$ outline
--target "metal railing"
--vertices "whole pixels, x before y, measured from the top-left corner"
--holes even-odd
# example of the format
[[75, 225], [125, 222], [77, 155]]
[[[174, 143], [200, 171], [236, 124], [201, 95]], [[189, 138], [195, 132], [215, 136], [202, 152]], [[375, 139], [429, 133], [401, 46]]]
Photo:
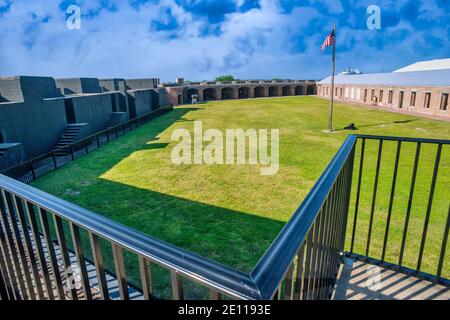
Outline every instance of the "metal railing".
[[[346, 255], [354, 258], [448, 286], [450, 282], [442, 276], [448, 238], [450, 219], [449, 177], [450, 173], [447, 153], [446, 163], [442, 163], [444, 148], [450, 145], [450, 140], [407, 138], [359, 135], [359, 168], [357, 176], [355, 203], [352, 209], [353, 221], [349, 227], [351, 231]], [[432, 213], [433, 206], [436, 206], [435, 198], [439, 181], [439, 212]], [[360, 206], [363, 196], [369, 194], [365, 209]], [[381, 215], [376, 206], [383, 206], [387, 208]], [[423, 273], [425, 258], [427, 263], [426, 272]], [[430, 235], [430, 226], [440, 226], [434, 228]], [[386, 186], [380, 190], [382, 180]], [[411, 231], [413, 221], [416, 229]], [[367, 176], [366, 183], [361, 183]], [[408, 247], [408, 241], [413, 244]]]
[[[111, 250], [121, 299], [129, 299], [124, 251], [137, 257], [140, 282], [144, 298], [151, 299], [159, 296], [154, 290], [154, 284], [161, 280], [167, 288], [171, 288], [172, 299], [183, 299], [185, 295], [185, 282], [193, 282], [209, 290], [209, 299], [221, 298], [266, 300], [273, 299], [329, 299], [334, 287], [339, 267], [345, 254], [345, 246], [351, 199], [355, 153], [358, 137], [352, 134], [347, 139], [298, 209], [251, 272], [244, 273], [138, 232], [90, 211], [4, 176], [0, 175], [1, 221], [0, 293], [3, 299], [26, 299], [43, 298], [77, 299], [81, 293], [69, 289], [64, 285], [67, 281], [59, 271], [69, 266], [69, 243], [73, 244], [77, 264], [81, 272], [83, 298], [92, 299], [92, 289], [95, 285], [100, 291], [99, 299], [111, 298], [105, 280], [105, 255], [99, 241], [107, 243]], [[98, 284], [92, 284], [86, 269], [86, 246], [91, 250]], [[361, 136], [362, 145], [368, 139], [406, 141], [410, 139]], [[170, 277], [157, 279], [154, 271], [156, 266], [168, 272]], [[420, 143], [431, 142], [442, 146], [450, 141], [420, 140]], [[89, 245], [82, 244], [81, 232], [88, 233]], [[361, 197], [361, 179], [358, 179], [357, 194]]]
[[104, 145], [130, 132], [160, 115], [172, 110], [174, 106], [165, 106], [133, 119], [129, 120], [118, 125], [96, 133], [74, 142], [14, 166], [3, 170], [0, 174], [8, 176], [24, 183], [30, 183], [48, 172], [55, 170], [68, 163], [99, 148]]

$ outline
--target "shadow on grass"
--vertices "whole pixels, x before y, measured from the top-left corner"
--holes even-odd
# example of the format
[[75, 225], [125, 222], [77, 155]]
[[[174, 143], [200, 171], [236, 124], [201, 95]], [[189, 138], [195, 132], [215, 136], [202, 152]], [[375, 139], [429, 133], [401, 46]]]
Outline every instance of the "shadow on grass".
[[[383, 125], [394, 124], [405, 124], [413, 122], [418, 121], [418, 119], [411, 119], [407, 120], [401, 120], [389, 122], [384, 122], [372, 124], [364, 125], [357, 126], [359, 125], [355, 124], [356, 128], [353, 130], [357, 130], [360, 128], [374, 127]], [[337, 131], [343, 131], [350, 130], [345, 128], [341, 128], [339, 129], [334, 130]]]
[[[237, 211], [132, 186], [104, 179], [101, 176], [136, 151], [167, 147], [168, 143], [158, 143], [158, 136], [174, 123], [186, 121], [183, 117], [186, 113], [198, 110], [198, 108], [176, 108], [171, 112], [160, 117], [102, 148], [74, 161], [70, 164], [37, 180], [34, 185], [52, 190], [58, 196], [148, 235], [245, 272], [250, 271], [286, 223], [243, 212]], [[165, 270], [153, 268], [155, 292], [160, 297], [170, 297], [170, 279]], [[140, 286], [139, 271], [136, 256], [130, 253], [125, 253], [125, 261], [128, 278], [133, 284]], [[114, 272], [114, 265], [109, 243], [105, 241], [102, 245], [106, 268]], [[187, 284], [192, 297], [204, 296], [202, 290], [192, 284]], [[91, 257], [88, 237], [86, 233], [82, 238], [86, 254]], [[65, 181], [56, 191], [51, 187], [54, 180]], [[68, 189], [78, 189], [79, 193], [67, 192]], [[83, 170], [81, 176], [76, 173], [79, 169]], [[70, 238], [67, 243], [72, 243]], [[85, 184], [87, 178], [89, 183]]]
[[[98, 178], [95, 183], [86, 190], [82, 194], [96, 193], [94, 197], [80, 199], [80, 205], [115, 221], [163, 241], [245, 272], [250, 272], [283, 227], [285, 223], [243, 212], [219, 207], [153, 191]], [[155, 271], [154, 278], [155, 293], [166, 298], [170, 289], [170, 280], [163, 270]], [[129, 279], [134, 285], [140, 286], [139, 270], [136, 258], [133, 254], [127, 254], [125, 262]], [[108, 269], [115, 270], [111, 254], [105, 254], [105, 262]], [[191, 284], [186, 290], [194, 297], [198, 297], [199, 293]], [[85, 245], [89, 244], [86, 237]], [[86, 247], [86, 253], [91, 251]]]

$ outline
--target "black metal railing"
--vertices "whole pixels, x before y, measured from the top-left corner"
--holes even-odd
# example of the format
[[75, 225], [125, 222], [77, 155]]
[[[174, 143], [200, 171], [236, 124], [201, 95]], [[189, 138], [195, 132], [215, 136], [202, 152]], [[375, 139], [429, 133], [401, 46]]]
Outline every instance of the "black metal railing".
[[[257, 264], [251, 273], [244, 273], [148, 236], [73, 204], [4, 176], [0, 176], [0, 189], [1, 221], [0, 293], [3, 299], [61, 299], [94, 298], [93, 289], [98, 293], [96, 298], [105, 299], [111, 298], [105, 279], [105, 247], [99, 244], [106, 242], [112, 253], [114, 273], [117, 278], [121, 300], [130, 298], [124, 255], [128, 258], [132, 255], [138, 262], [138, 273], [144, 298], [151, 299], [159, 296], [154, 290], [156, 282], [163, 283], [166, 288], [171, 288], [172, 299], [184, 299], [188, 282], [208, 290], [210, 300], [223, 298], [267, 300], [272, 299], [329, 299], [333, 291], [338, 271], [345, 253], [346, 239], [352, 249], [348, 255], [354, 255], [361, 249], [356, 247], [353, 234], [359, 233], [366, 182], [361, 176], [354, 180], [355, 173], [353, 169], [359, 140], [362, 146], [359, 169], [364, 168], [364, 163], [370, 163], [366, 153], [369, 149], [365, 142], [369, 140], [378, 142], [379, 148], [374, 176], [376, 191], [370, 190], [376, 205], [382, 170], [382, 147], [388, 140], [401, 144], [408, 142], [437, 144], [439, 156], [443, 145], [448, 145], [450, 141], [361, 136], [350, 135], [347, 139], [301, 205]], [[72, 250], [81, 273], [82, 290], [76, 292], [66, 285], [67, 281], [64, 271], [68, 268]], [[86, 267], [87, 248], [92, 254], [96, 278], [95, 284]], [[370, 243], [374, 243], [375, 208], [369, 216], [370, 238], [367, 252], [371, 254]], [[394, 177], [399, 175], [399, 161], [396, 161]], [[162, 269], [170, 275], [164, 278], [156, 269]], [[355, 205], [357, 201], [355, 217], [348, 216]], [[432, 181], [437, 180], [439, 170], [435, 169]], [[81, 234], [86, 232], [88, 241], [83, 241]], [[445, 241], [440, 251], [445, 253]], [[200, 293], [196, 298], [208, 298]], [[447, 225], [445, 239], [448, 235], [448, 218]], [[353, 193], [359, 200], [352, 200]], [[352, 183], [357, 185], [352, 192]], [[437, 158], [435, 166], [440, 166]], [[444, 261], [439, 261], [441, 269]]]
[[291, 299], [327, 299], [331, 293], [333, 287], [344, 246], [346, 227], [346, 214], [348, 206], [352, 175], [352, 170], [354, 154], [355, 136], [349, 136], [299, 208], [280, 233], [254, 269], [251, 275], [260, 291], [260, 296], [264, 299], [280, 298]]
[[[348, 225], [352, 235], [348, 238], [348, 256], [438, 283], [449, 285], [448, 280], [442, 276], [448, 238], [450, 218], [449, 178], [450, 172], [449, 153], [444, 154], [444, 149], [448, 152], [450, 148], [450, 140], [406, 138], [358, 135], [359, 169], [356, 173], [355, 200], [352, 210], [352, 223]], [[364, 207], [362, 204], [364, 197], [366, 202]]]
[[133, 119], [127, 121], [115, 126], [86, 137], [77, 141], [54, 150], [9, 168], [2, 170], [0, 174], [8, 176], [24, 183], [31, 183], [48, 172], [55, 170], [68, 163], [95, 150], [127, 133], [132, 131], [160, 115], [172, 110], [174, 106], [165, 106]]

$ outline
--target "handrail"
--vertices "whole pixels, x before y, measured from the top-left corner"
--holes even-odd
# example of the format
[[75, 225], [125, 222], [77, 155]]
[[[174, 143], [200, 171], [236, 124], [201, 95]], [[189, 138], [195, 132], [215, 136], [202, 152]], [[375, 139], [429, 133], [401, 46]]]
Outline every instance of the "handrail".
[[450, 144], [450, 140], [439, 139], [419, 138], [400, 137], [388, 136], [369, 135], [361, 134], [357, 134], [356, 136], [357, 138], [373, 140], [395, 141], [398, 142], [398, 141], [405, 142], [412, 142], [416, 143], [418, 142], [422, 143], [437, 144]]
[[345, 141], [322, 175], [309, 193], [293, 216], [285, 226], [261, 259], [251, 273], [259, 288], [263, 299], [270, 299], [275, 293], [297, 252], [309, 231], [313, 223], [337, 178], [354, 147], [357, 139], [356, 135], [350, 135]]
[[233, 297], [244, 299], [256, 299], [260, 298], [258, 291], [252, 279], [247, 274], [235, 270], [221, 264], [144, 234], [100, 215], [25, 184], [0, 174], [0, 184], [1, 188], [18, 195], [24, 199], [49, 211], [87, 230], [124, 248], [147, 258], [153, 262], [169, 268], [218, 290]]

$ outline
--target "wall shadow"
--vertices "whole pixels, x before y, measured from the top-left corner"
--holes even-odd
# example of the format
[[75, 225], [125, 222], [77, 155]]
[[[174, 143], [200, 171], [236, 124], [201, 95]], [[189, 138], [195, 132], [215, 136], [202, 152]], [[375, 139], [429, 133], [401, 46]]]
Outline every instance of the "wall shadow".
[[[284, 226], [284, 222], [212, 205], [115, 182], [98, 177], [93, 184], [81, 190], [82, 194], [93, 194], [98, 195], [69, 199], [79, 205], [146, 234], [245, 272], [250, 272]], [[97, 196], [102, 192], [107, 193], [101, 197]]]

